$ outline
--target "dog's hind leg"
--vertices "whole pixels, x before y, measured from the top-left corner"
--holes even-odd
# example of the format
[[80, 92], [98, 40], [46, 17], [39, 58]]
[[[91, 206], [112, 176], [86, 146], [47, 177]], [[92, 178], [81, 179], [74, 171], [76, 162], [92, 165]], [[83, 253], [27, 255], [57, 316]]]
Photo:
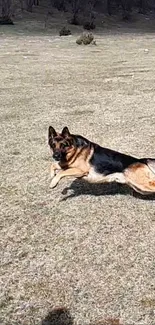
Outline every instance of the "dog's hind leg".
[[147, 159], [147, 165], [154, 174], [155, 174], [155, 159]]
[[124, 172], [125, 180], [126, 178], [126, 183], [136, 191], [140, 193], [145, 195], [150, 194], [154, 194], [155, 192], [155, 174], [152, 170], [152, 168], [148, 167], [147, 164], [141, 163], [137, 163], [130, 165]]

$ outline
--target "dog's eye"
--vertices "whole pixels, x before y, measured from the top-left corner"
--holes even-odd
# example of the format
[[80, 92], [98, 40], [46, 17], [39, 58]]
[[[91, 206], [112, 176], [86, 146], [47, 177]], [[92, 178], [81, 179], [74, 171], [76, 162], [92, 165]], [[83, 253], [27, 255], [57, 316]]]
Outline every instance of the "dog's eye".
[[53, 150], [56, 146], [55, 143], [53, 143], [52, 146]]
[[67, 145], [69, 144], [66, 143], [62, 144], [63, 149], [64, 148], [67, 148], [69, 146]]

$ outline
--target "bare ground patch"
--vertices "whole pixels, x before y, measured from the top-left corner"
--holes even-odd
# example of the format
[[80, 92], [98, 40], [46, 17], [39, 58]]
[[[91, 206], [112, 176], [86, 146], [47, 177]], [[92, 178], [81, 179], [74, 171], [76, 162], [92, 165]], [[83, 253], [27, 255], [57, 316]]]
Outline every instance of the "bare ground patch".
[[76, 36], [63, 38], [47, 35], [30, 36], [18, 35], [2, 35], [0, 43], [1, 76], [1, 126], [0, 130], [1, 140], [0, 152], [1, 158], [1, 221], [0, 226], [1, 266], [0, 277], [1, 285], [0, 320], [3, 325], [23, 325], [44, 323], [53, 307], [61, 306], [70, 309], [69, 322], [80, 325], [85, 325], [105, 319], [121, 320], [122, 324], [154, 325], [155, 273], [154, 251], [155, 243], [155, 217], [154, 200], [144, 200], [136, 196], [127, 188], [116, 186], [91, 186], [79, 180], [62, 180], [56, 189], [49, 190], [49, 175], [50, 155], [47, 143], [47, 131], [49, 124], [60, 130], [64, 125], [68, 125], [72, 132], [77, 132], [105, 146], [138, 156], [154, 156], [154, 132], [155, 116], [154, 101], [155, 79], [155, 56], [154, 35], [147, 34], [141, 35], [131, 33], [119, 35], [109, 34], [96, 36], [98, 45], [95, 49], [91, 46], [83, 47], [75, 45]]

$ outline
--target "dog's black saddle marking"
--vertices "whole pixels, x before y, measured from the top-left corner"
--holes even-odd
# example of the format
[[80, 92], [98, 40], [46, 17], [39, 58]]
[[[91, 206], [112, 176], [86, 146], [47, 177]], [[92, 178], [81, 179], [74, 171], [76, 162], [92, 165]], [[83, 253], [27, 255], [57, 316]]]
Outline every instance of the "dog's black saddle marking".
[[94, 153], [91, 159], [90, 158], [90, 162], [94, 167], [96, 171], [97, 172], [106, 175], [117, 172], [121, 172], [130, 165], [139, 161], [137, 158], [124, 154], [117, 152], [107, 148], [104, 148], [96, 144], [93, 144], [94, 148]]

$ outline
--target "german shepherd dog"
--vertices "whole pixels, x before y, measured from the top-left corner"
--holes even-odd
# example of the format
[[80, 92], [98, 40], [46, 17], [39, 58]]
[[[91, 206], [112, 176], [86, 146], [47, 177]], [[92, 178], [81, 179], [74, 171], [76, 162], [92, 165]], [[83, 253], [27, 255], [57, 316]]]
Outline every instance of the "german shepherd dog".
[[54, 161], [51, 166], [51, 176], [52, 180], [50, 186], [52, 189], [57, 185], [61, 178], [68, 176], [81, 177], [92, 183], [106, 183], [115, 182], [128, 185], [138, 192], [145, 195], [151, 194], [155, 194], [155, 159], [149, 158], [145, 158], [139, 159], [101, 146], [88, 140], [80, 135], [74, 135], [70, 133], [68, 128], [64, 127], [61, 133], [57, 133], [54, 128], [50, 125], [48, 135], [48, 141]]

